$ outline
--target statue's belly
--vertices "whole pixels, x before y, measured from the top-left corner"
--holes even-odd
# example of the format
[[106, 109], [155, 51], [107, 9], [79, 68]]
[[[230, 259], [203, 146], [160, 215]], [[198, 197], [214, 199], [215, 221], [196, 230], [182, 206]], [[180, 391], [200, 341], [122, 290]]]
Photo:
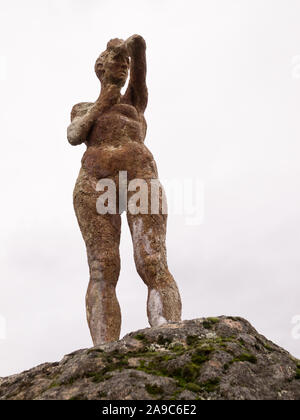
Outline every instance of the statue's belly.
[[128, 179], [140, 178], [144, 179], [148, 178], [157, 178], [157, 171], [155, 162], [152, 154], [144, 144], [133, 141], [128, 141], [123, 144], [118, 145], [102, 143], [98, 146], [89, 146], [82, 159], [82, 166], [90, 175], [99, 179], [117, 175], [119, 171], [127, 171], [128, 175]]

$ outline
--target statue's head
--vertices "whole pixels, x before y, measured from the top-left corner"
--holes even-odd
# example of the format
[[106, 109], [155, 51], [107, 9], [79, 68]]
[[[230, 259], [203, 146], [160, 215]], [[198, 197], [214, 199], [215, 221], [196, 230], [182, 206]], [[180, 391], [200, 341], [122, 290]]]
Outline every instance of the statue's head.
[[97, 59], [95, 65], [95, 72], [102, 85], [113, 84], [123, 87], [126, 81], [128, 76], [129, 66], [129, 58], [127, 50], [123, 40], [117, 38], [109, 41], [107, 45], [107, 49], [103, 52], [100, 55]]

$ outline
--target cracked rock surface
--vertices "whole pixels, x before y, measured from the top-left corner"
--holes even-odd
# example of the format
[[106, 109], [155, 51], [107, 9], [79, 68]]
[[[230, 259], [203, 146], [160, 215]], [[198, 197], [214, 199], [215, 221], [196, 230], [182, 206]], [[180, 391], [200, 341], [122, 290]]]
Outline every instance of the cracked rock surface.
[[79, 350], [65, 356], [60, 362], [43, 364], [19, 374], [0, 379], [0, 399], [41, 400], [57, 400], [96, 399], [113, 400], [142, 399], [149, 400], [170, 399], [181, 400], [206, 399], [229, 400], [300, 400], [300, 361], [294, 358], [287, 352], [262, 336], [243, 318], [222, 316], [217, 318], [204, 318], [171, 323], [130, 333], [120, 340], [88, 349]]

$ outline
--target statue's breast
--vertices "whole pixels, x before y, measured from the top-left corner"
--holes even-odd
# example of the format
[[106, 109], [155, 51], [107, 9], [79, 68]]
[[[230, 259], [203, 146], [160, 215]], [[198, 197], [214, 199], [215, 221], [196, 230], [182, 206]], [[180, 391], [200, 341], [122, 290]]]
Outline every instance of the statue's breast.
[[121, 103], [115, 105], [107, 111], [102, 114], [98, 117], [90, 134], [89, 139], [89, 143], [95, 144], [101, 142], [119, 143], [127, 140], [143, 142], [146, 132], [146, 125], [144, 117], [137, 112], [136, 108], [130, 105]]
[[110, 112], [116, 113], [120, 115], [123, 115], [131, 119], [138, 121], [139, 119], [139, 115], [135, 107], [131, 105], [123, 103], [118, 103], [120, 104], [116, 104], [111, 108]]

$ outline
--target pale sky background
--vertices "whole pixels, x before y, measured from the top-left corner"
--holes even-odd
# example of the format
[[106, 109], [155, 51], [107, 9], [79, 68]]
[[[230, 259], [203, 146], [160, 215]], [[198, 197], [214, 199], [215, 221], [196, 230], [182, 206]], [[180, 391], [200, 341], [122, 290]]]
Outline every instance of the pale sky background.
[[[105, 48], [108, 40], [115, 37], [126, 38], [135, 33], [142, 34], [147, 43], [149, 103], [146, 113], [148, 128], [146, 143], [155, 156], [161, 178], [199, 178], [205, 185], [205, 217], [202, 225], [188, 226], [184, 215], [169, 215], [168, 246], [169, 266], [179, 286], [183, 302], [183, 319], [221, 315], [237, 315], [247, 318], [258, 331], [300, 358], [300, 340], [292, 335], [292, 318], [300, 314], [299, 292], [300, 208], [299, 134], [300, 130], [300, 0], [114, 0], [0, 0], [0, 80], [1, 152], [0, 159], [1, 215], [0, 314], [7, 322], [7, 337], [0, 339], [0, 376], [12, 374], [44, 362], [59, 360], [65, 353], [92, 345], [85, 317], [85, 298], [88, 276], [85, 248], [72, 208], [72, 192], [85, 146], [70, 147], [65, 136], [72, 104], [96, 100], [100, 87], [93, 70], [95, 59]], [[123, 218], [121, 251], [122, 269], [117, 291], [123, 314], [122, 334], [148, 326], [146, 315], [146, 288], [135, 271], [128, 227]]]

